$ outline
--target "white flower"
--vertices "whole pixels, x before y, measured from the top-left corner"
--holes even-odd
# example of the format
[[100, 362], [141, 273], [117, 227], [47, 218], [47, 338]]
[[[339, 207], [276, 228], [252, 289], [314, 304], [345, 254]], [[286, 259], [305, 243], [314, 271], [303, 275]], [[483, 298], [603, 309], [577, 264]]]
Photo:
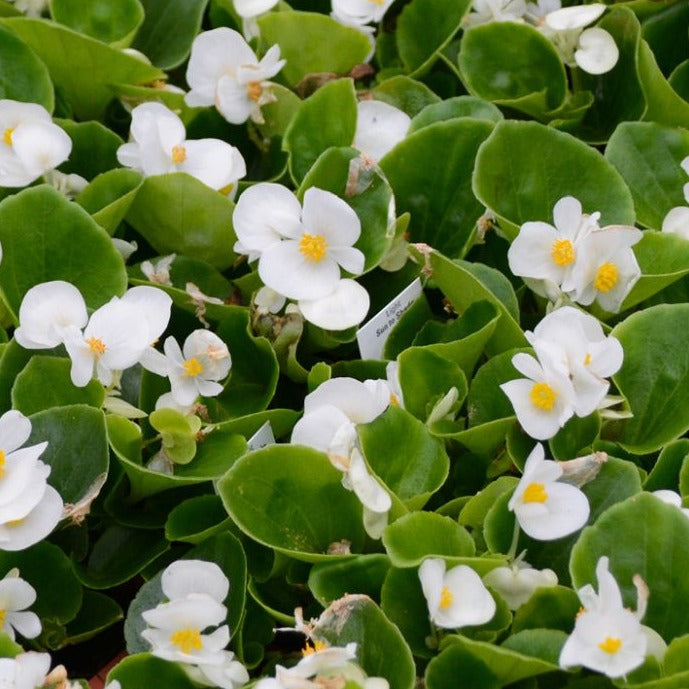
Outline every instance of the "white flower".
[[375, 22], [380, 22], [394, 0], [332, 0], [332, 16], [342, 23], [354, 26], [361, 26]]
[[0, 618], [2, 622], [0, 631], [5, 632], [13, 641], [15, 637], [15, 631], [25, 638], [30, 639], [37, 637], [41, 631], [41, 621], [35, 613], [25, 610], [36, 601], [36, 591], [28, 582], [20, 578], [18, 569], [14, 569], [9, 571], [0, 582]]
[[499, 386], [511, 401], [518, 420], [526, 433], [537, 440], [552, 438], [573, 414], [576, 396], [568, 368], [561, 360], [559, 348], [546, 342], [540, 341], [534, 344], [539, 360], [530, 355], [523, 353], [515, 354], [512, 360], [513, 366], [528, 378], [512, 380]]
[[49, 670], [51, 659], [48, 653], [30, 652], [20, 654], [13, 658], [0, 658], [0, 685], [9, 689], [34, 689], [43, 685]]
[[579, 416], [587, 416], [601, 405], [609, 389], [609, 383], [605, 379], [618, 371], [622, 365], [624, 353], [619, 341], [612, 336], [606, 337], [599, 320], [573, 307], [566, 306], [553, 311], [542, 319], [533, 332], [527, 332], [526, 337], [535, 347], [541, 340], [555, 345], [560, 349], [561, 360], [569, 371], [569, 375], [575, 394], [573, 405], [575, 413]]
[[241, 34], [225, 26], [198, 34], [192, 45], [186, 76], [190, 89], [184, 99], [190, 107], [214, 105], [226, 120], [234, 124], [241, 124], [250, 118], [255, 122], [264, 122], [260, 107], [276, 100], [271, 91], [269, 79], [277, 74], [285, 64], [285, 60], [279, 60], [280, 48], [276, 45], [271, 47], [260, 62]]
[[317, 299], [299, 299], [298, 304], [299, 309], [306, 320], [323, 329], [334, 331], [344, 330], [357, 325], [363, 321], [370, 309], [370, 298], [367, 290], [352, 279], [345, 278], [338, 281], [331, 293]]
[[68, 158], [71, 152], [72, 144], [70, 137], [58, 126], [54, 124], [48, 111], [41, 105], [2, 99], [0, 103], [0, 131], [2, 135], [0, 142], [0, 187], [22, 187], [26, 186], [48, 171], [58, 166]]
[[54, 169], [46, 171], [43, 176], [46, 183], [52, 186], [67, 199], [72, 200], [88, 186], [88, 181], [80, 175], [73, 173], [64, 173]]
[[505, 601], [511, 610], [516, 610], [527, 602], [538, 588], [556, 586], [558, 582], [558, 577], [552, 569], [537, 570], [532, 568], [524, 561], [518, 559], [509, 566], [498, 567], [492, 570], [483, 577], [484, 584], [495, 590]]
[[464, 23], [468, 25], [473, 26], [496, 21], [521, 21], [527, 7], [525, 0], [474, 0], [473, 5], [473, 11], [466, 15]]
[[597, 27], [593, 27], [583, 31], [579, 37], [577, 47], [574, 53], [574, 60], [579, 67], [586, 72], [594, 75], [598, 75], [606, 73], [613, 69], [619, 60], [619, 50], [612, 35], [605, 30]]
[[588, 585], [578, 590], [578, 594], [584, 608], [577, 617], [574, 629], [562, 648], [559, 660], [560, 666], [565, 669], [577, 665], [602, 673], [612, 678], [621, 677], [642, 664], [647, 653], [647, 637], [640, 622], [645, 610], [645, 602], [639, 597], [636, 613], [624, 607], [619, 586], [609, 570], [607, 557], [601, 557], [597, 563], [596, 572], [598, 583], [598, 594]]
[[377, 161], [404, 139], [411, 123], [410, 117], [403, 111], [382, 101], [370, 100], [359, 101], [357, 108], [357, 123], [353, 146], [366, 156]]
[[195, 330], [186, 339], [181, 350], [174, 337], [167, 337], [164, 348], [167, 359], [167, 375], [170, 380], [173, 398], [180, 405], [192, 404], [199, 395], [207, 397], [216, 396], [222, 392], [223, 386], [218, 382], [227, 376], [231, 367], [231, 357], [226, 345], [218, 336], [208, 330]]
[[682, 505], [682, 498], [677, 492], [670, 490], [664, 489], [662, 490], [657, 490], [652, 492], [652, 494], [665, 503], [672, 505], [680, 509], [685, 516], [689, 517], [689, 508], [684, 508]]
[[229, 592], [229, 580], [216, 563], [207, 561], [190, 559], [180, 559], [170, 564], [163, 572], [161, 579], [161, 587], [164, 594], [169, 600], [183, 598], [192, 593], [200, 593], [208, 595], [219, 603], [223, 603]]
[[484, 624], [493, 618], [496, 608], [495, 601], [482, 582], [478, 574], [471, 568], [465, 565], [459, 565], [447, 571], [444, 560], [437, 558], [428, 558], [423, 561], [418, 572], [424, 596], [426, 600], [431, 621], [438, 627], [451, 629]]
[[172, 264], [177, 257], [174, 253], [158, 259], [155, 264], [151, 261], [147, 260], [142, 262], [140, 266], [141, 271], [149, 281], [166, 286], [173, 286], [170, 277], [170, 271]]
[[249, 673], [242, 663], [235, 659], [233, 652], [223, 650], [218, 652], [219, 664], [201, 663], [197, 665], [186, 665], [185, 669], [191, 678], [203, 686], [218, 687], [222, 689], [235, 689], [249, 682]]
[[281, 680], [286, 677], [300, 677], [306, 679], [344, 666], [356, 658], [357, 643], [351, 642], [344, 647], [331, 646], [322, 642], [315, 642], [315, 648], [308, 647], [302, 651], [303, 657], [296, 665], [288, 669], [282, 669], [278, 676]]
[[124, 144], [117, 149], [117, 158], [121, 164], [139, 171], [147, 176], [178, 172], [184, 172], [198, 179], [208, 186], [232, 197], [236, 194], [238, 180], [246, 175], [246, 165], [238, 149], [219, 139], [211, 138], [196, 140], [186, 140], [185, 126], [178, 116], [161, 103], [147, 102], [133, 108], [130, 134], [133, 142]]
[[575, 486], [557, 481], [562, 475], [563, 471], [557, 462], [545, 459], [544, 447], [538, 442], [527, 458], [523, 474], [508, 504], [508, 510], [513, 511], [521, 529], [529, 536], [537, 540], [555, 540], [577, 531], [587, 522], [590, 511], [588, 500], [584, 493]]

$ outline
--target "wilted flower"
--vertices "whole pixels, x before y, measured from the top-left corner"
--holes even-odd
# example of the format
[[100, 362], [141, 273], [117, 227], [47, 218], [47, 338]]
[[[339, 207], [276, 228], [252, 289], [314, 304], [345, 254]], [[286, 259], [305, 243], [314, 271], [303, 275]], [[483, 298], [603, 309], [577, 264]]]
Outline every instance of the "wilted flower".
[[554, 571], [550, 569], [538, 570], [530, 567], [530, 565], [522, 560], [518, 559], [509, 566], [503, 566], [493, 569], [483, 577], [484, 584], [495, 590], [505, 601], [511, 610], [516, 610], [527, 602], [538, 588], [557, 586], [558, 578]]

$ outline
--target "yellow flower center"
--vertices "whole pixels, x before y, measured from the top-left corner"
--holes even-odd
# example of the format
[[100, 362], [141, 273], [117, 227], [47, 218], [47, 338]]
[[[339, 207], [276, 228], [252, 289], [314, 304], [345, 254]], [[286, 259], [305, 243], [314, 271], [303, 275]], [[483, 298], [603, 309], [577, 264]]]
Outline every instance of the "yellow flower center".
[[3, 140], [5, 144], [9, 145], [7, 146], [12, 146], [13, 142], [12, 141], [12, 135], [14, 131], [15, 128], [7, 128], [4, 132], [3, 136]]
[[234, 183], [231, 183], [223, 187], [218, 190], [220, 194], [227, 196], [233, 191], [234, 187]]
[[316, 640], [318, 641], [311, 641], [305, 645], [302, 651], [302, 656], [305, 657], [328, 648], [328, 644], [325, 642]]
[[450, 607], [453, 603], [454, 597], [451, 591], [445, 586], [443, 586], [441, 592], [439, 607], [444, 610]]
[[525, 490], [522, 498], [524, 503], [544, 503], [548, 497], [544, 484], [534, 482], [529, 484]]
[[172, 149], [172, 159], [173, 163], [178, 164], [185, 162], [187, 157], [187, 153], [185, 147], [181, 145], [175, 145]]
[[6, 611], [4, 610], [0, 610], [0, 627], [4, 624], [6, 616]]
[[575, 250], [570, 240], [564, 239], [559, 239], [554, 241], [551, 250], [551, 258], [556, 265], [563, 267], [570, 265], [575, 261]]
[[186, 376], [192, 377], [196, 377], [202, 373], [204, 369], [202, 364], [195, 356], [183, 362], [183, 368]]
[[327, 256], [327, 247], [328, 245], [325, 239], [322, 235], [313, 235], [306, 233], [304, 233], [299, 243], [299, 251], [309, 260], [317, 263]]
[[24, 523], [25, 519], [26, 518], [20, 518], [22, 519], [13, 520], [9, 521], [4, 524], [4, 526], [9, 527], [15, 527], [19, 526]]
[[[6, 471], [5, 467], [6, 461], [6, 456], [4, 451], [0, 449], [0, 478], [1, 478], [5, 475]], [[1, 622], [0, 625], [1, 627]]]
[[598, 644], [598, 648], [606, 653], [612, 655], [618, 652], [622, 645], [622, 640], [618, 638], [614, 638], [607, 636], [604, 641]]
[[185, 628], [174, 632], [171, 636], [171, 642], [175, 645], [184, 653], [188, 654], [195, 650], [201, 650], [203, 646], [199, 629], [195, 628]]
[[246, 92], [249, 99], [257, 103], [261, 97], [263, 92], [263, 88], [260, 82], [252, 81], [247, 84]]
[[614, 263], [606, 262], [599, 267], [595, 278], [594, 285], [595, 289], [604, 293], [609, 291], [618, 283], [618, 268]]
[[86, 342], [94, 355], [98, 357], [102, 356], [105, 352], [107, 348], [105, 344], [100, 338], [91, 337], [86, 339]]
[[400, 405], [399, 399], [396, 394], [392, 393], [390, 394], [390, 398], [389, 405], [395, 407], [399, 407]]
[[554, 406], [556, 398], [556, 393], [547, 383], [539, 382], [534, 384], [530, 392], [530, 398], [533, 405], [539, 409], [545, 411], [551, 411]]
[[587, 353], [584, 360], [584, 365], [586, 366], [590, 365], [592, 358], [590, 353]]

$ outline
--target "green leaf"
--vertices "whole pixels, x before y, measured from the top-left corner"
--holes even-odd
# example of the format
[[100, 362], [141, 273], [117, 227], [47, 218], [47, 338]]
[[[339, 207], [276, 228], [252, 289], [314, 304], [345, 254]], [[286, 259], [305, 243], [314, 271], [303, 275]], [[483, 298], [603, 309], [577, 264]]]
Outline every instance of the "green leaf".
[[264, 14], [258, 21], [262, 42], [264, 46], [280, 45], [281, 57], [287, 61], [281, 73], [291, 87], [296, 85], [309, 74], [322, 72], [346, 75], [355, 66], [365, 61], [370, 49], [368, 37], [357, 29], [341, 24], [328, 16], [311, 12], [284, 11]]
[[572, 416], [548, 443], [554, 459], [564, 461], [590, 453], [593, 442], [597, 439], [601, 429], [601, 419], [599, 414], [593, 413], [586, 417]]
[[[329, 546], [344, 540], [351, 542], [352, 552], [360, 552], [364, 537], [360, 503], [354, 494], [341, 485], [341, 472], [334, 468], [325, 454], [305, 447], [288, 445], [273, 445], [248, 454], [241, 458], [218, 483], [218, 491], [230, 515], [238, 526], [254, 540], [298, 559], [313, 562], [336, 556], [327, 554]], [[329, 510], [325, 513], [321, 507], [328, 503]]]
[[84, 387], [76, 387], [72, 382], [70, 376], [71, 365], [69, 359], [49, 356], [35, 355], [17, 377], [12, 388], [12, 407], [27, 415], [52, 408], [80, 404], [88, 405], [100, 409], [105, 396], [103, 386], [96, 379], [92, 380]]
[[682, 2], [664, 7], [659, 11], [645, 18], [642, 25], [642, 35], [652, 49], [659, 66], [664, 74], [668, 74], [680, 63], [689, 57], [689, 51], [684, 43], [687, 33], [686, 29], [689, 22], [689, 7], [686, 3]]
[[316, 637], [323, 637], [332, 645], [343, 646], [350, 642], [357, 642], [357, 660], [368, 676], [383, 677], [387, 679], [392, 689], [412, 689], [415, 684], [415, 669], [411, 652], [397, 627], [389, 621], [383, 612], [374, 602], [364, 595], [349, 595], [337, 601], [322, 613], [314, 631]]
[[454, 558], [471, 557], [475, 555], [475, 544], [468, 532], [454, 520], [431, 512], [413, 512], [402, 517], [388, 526], [383, 535], [383, 543], [393, 565], [401, 568], [418, 566], [426, 557], [450, 557]]
[[[601, 212], [600, 226], [612, 224], [633, 225], [635, 218], [631, 194], [619, 173], [596, 151], [574, 137], [534, 122], [504, 121], [498, 123], [490, 136], [479, 149], [474, 174], [474, 192], [479, 200], [499, 216], [503, 233], [510, 238], [514, 238], [520, 225], [525, 222], [538, 220], [551, 223], [554, 204], [564, 196], [571, 195], [581, 201], [585, 213]], [[543, 150], [558, 151], [545, 159], [541, 154]]]
[[[426, 73], [438, 58], [440, 53], [460, 28], [462, 19], [470, 5], [469, 0], [464, 0], [448, 3], [443, 0], [414, 0], [404, 7], [397, 20], [396, 41], [400, 57], [406, 68], [414, 77]], [[419, 27], [424, 27], [424, 31], [419, 31]]]
[[462, 677], [465, 682], [474, 689], [498, 689], [502, 686], [486, 663], [466, 649], [458, 645], [448, 645], [439, 655], [433, 658], [426, 668], [425, 679], [425, 686], [429, 689], [444, 689], [455, 684], [457, 677]]
[[642, 454], [656, 450], [689, 429], [689, 405], [684, 391], [689, 383], [689, 334], [682, 325], [684, 319], [689, 317], [689, 304], [671, 304], [655, 306], [634, 314], [616, 326], [612, 333], [621, 343], [625, 354], [622, 368], [613, 378], [618, 389], [626, 398], [633, 414], [632, 418], [624, 421], [622, 432], [618, 440], [623, 447], [634, 453]]
[[686, 205], [682, 189], [687, 180], [687, 176], [680, 166], [681, 161], [689, 154], [689, 132], [682, 129], [650, 122], [623, 122], [615, 130], [606, 148], [605, 156], [620, 172], [632, 194], [638, 222], [648, 227], [660, 229], [665, 216], [672, 207]]
[[99, 119], [114, 95], [109, 85], [122, 83], [143, 84], [165, 76], [161, 71], [130, 55], [65, 27], [42, 20], [22, 17], [1, 19], [3, 25], [10, 29], [31, 48], [46, 65], [54, 83], [79, 120]]
[[683, 467], [686, 456], [689, 455], [689, 439], [682, 438], [667, 444], [662, 450], [655, 463], [644, 484], [644, 490], [649, 491], [653, 491], [661, 489], [670, 489], [674, 490], [677, 487], [681, 469]]
[[44, 185], [24, 190], [0, 202], [0, 240], [3, 250], [3, 260], [0, 266], [0, 286], [9, 307], [16, 314], [26, 292], [34, 285], [53, 280], [63, 280], [71, 283], [79, 289], [89, 307], [95, 308], [110, 300], [112, 296], [122, 294], [126, 286], [126, 275], [122, 259], [105, 231], [80, 207], [68, 201], [54, 189]]
[[404, 111], [412, 118], [428, 105], [440, 103], [441, 99], [427, 86], [423, 83], [403, 75], [397, 75], [378, 84], [372, 91], [374, 98], [388, 103]]
[[117, 47], [123, 48], [128, 47], [136, 31], [144, 19], [144, 10], [139, 0], [118, 0], [117, 4], [106, 0], [50, 0], [50, 11], [54, 20], [76, 31], [106, 43], [113, 44]]
[[530, 629], [518, 632], [510, 636], [503, 642], [502, 647], [521, 653], [527, 656], [532, 656], [540, 658], [555, 665], [559, 665], [559, 658], [561, 650], [569, 634], [559, 630], [543, 629]]
[[124, 687], [131, 689], [149, 689], [160, 684], [168, 689], [195, 689], [196, 686], [189, 677], [180, 664], [173, 663], [148, 654], [142, 653], [125, 657], [110, 671], [107, 677], [107, 682], [110, 683], [116, 680]]
[[[493, 125], [489, 121], [462, 118], [431, 124], [408, 136], [380, 160], [380, 165], [394, 190], [398, 213], [409, 212], [412, 216], [409, 230], [411, 241], [427, 243], [439, 251], [452, 257], [464, 255], [470, 248], [477, 220], [483, 212], [483, 206], [475, 199], [471, 186], [471, 175], [479, 146], [490, 135]], [[437, 165], [439, 159], [443, 164]]]
[[40, 458], [51, 467], [50, 484], [57, 489], [65, 503], [77, 504], [86, 496], [93, 498], [92, 487], [102, 485], [104, 475], [108, 472], [108, 449], [104, 417], [102, 411], [89, 406], [80, 404], [71, 406], [55, 407], [33, 414], [30, 418], [32, 426], [30, 442], [35, 443], [47, 441], [48, 445]]
[[52, 113], [54, 106], [54, 98], [53, 87], [47, 67], [26, 44], [6, 28], [0, 27], [0, 98], [20, 101], [37, 103]]
[[229, 267], [234, 259], [232, 248], [236, 239], [232, 225], [232, 214], [235, 206], [229, 199], [188, 174], [179, 172], [149, 177], [144, 180], [125, 218], [151, 245], [160, 254], [177, 253], [201, 260], [221, 269]]
[[166, 70], [180, 65], [189, 55], [192, 43], [201, 28], [202, 19], [208, 0], [140, 0], [145, 12], [145, 19], [134, 40], [133, 47], [145, 54], [154, 65]]
[[542, 587], [536, 590], [528, 601], [517, 610], [514, 618], [513, 631], [517, 632], [527, 629], [557, 629], [567, 633], [571, 632], [575, 618], [581, 606], [581, 602], [576, 594], [572, 589], [560, 586]]
[[370, 467], [389, 489], [409, 507], [413, 509], [420, 509], [430, 496], [441, 487], [447, 477], [449, 469], [449, 459], [442, 442], [432, 436], [424, 424], [402, 409], [395, 407], [389, 407], [386, 411], [370, 423], [357, 425], [357, 430], [364, 455]]
[[121, 620], [124, 616], [122, 609], [118, 603], [108, 596], [97, 592], [86, 589], [83, 596], [82, 604], [75, 618], [68, 623], [66, 627], [67, 638], [65, 644], [77, 644], [92, 638], [97, 634]]
[[564, 66], [552, 42], [537, 29], [527, 24], [489, 22], [466, 31], [461, 43], [459, 58], [459, 67], [469, 92], [480, 98], [527, 113], [538, 119], [548, 120], [548, 112], [556, 109], [563, 104], [567, 90], [567, 84]]
[[577, 588], [590, 583], [597, 589], [595, 578], [595, 567], [600, 557], [605, 555], [610, 557], [609, 568], [621, 589], [625, 605], [636, 608], [636, 590], [631, 579], [636, 575], [642, 576], [650, 591], [647, 610], [643, 621], [668, 641], [689, 631], [689, 621], [684, 613], [682, 602], [689, 594], [689, 582], [686, 577], [689, 555], [684, 545], [689, 537], [689, 521], [680, 510], [647, 493], [641, 493], [609, 508], [592, 526], [585, 529], [573, 549], [570, 566], [573, 582]]
[[[327, 83], [301, 104], [285, 132], [283, 145], [289, 154], [289, 164], [290, 174], [297, 184], [301, 182], [313, 164], [326, 149], [336, 146], [342, 147], [351, 145], [354, 138], [357, 115], [356, 98], [353, 79], [339, 79]], [[276, 14], [267, 16], [280, 16]]]
[[176, 506], [171, 512], [165, 526], [166, 538], [170, 541], [180, 541], [192, 543], [199, 543], [218, 532], [227, 530], [230, 521], [219, 497], [215, 495], [203, 495], [189, 498]]
[[501, 111], [493, 104], [476, 97], [464, 95], [446, 99], [439, 103], [433, 103], [427, 106], [413, 117], [407, 135], [414, 133], [418, 130], [437, 122], [464, 117], [485, 120], [496, 123], [504, 118]]
[[390, 568], [390, 562], [387, 556], [382, 554], [359, 555], [354, 558], [340, 561], [315, 563], [309, 574], [308, 585], [310, 590], [318, 602], [325, 607], [334, 601], [344, 596], [351, 590], [368, 596], [375, 600], [379, 599], [383, 581]]
[[196, 439], [201, 427], [201, 419], [195, 415], [187, 416], [174, 409], [165, 407], [152, 412], [149, 416], [149, 422], [153, 428], [159, 432], [162, 438], [162, 447], [170, 460], [176, 464], [188, 464], [196, 454]]
[[[124, 142], [118, 135], [97, 121], [83, 122], [77, 122], [67, 119], [57, 119], [56, 123], [69, 135], [72, 141], [72, 149], [68, 160], [60, 166], [60, 171], [67, 173], [75, 173], [89, 180], [100, 174], [111, 170], [119, 165], [116, 156], [116, 151]], [[130, 169], [128, 172], [135, 174]]]

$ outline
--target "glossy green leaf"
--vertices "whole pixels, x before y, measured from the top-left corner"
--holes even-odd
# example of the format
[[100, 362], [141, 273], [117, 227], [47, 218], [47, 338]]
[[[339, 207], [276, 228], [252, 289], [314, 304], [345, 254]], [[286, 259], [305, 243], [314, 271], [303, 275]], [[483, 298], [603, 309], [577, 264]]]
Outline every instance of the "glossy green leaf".
[[591, 447], [601, 431], [601, 420], [598, 414], [594, 413], [586, 417], [572, 416], [549, 442], [549, 447], [554, 459], [564, 461], [591, 453]]
[[[477, 220], [485, 209], [475, 198], [471, 188], [472, 171], [479, 146], [489, 136], [493, 125], [489, 121], [463, 118], [432, 124], [408, 136], [379, 161], [394, 191], [398, 212], [408, 212], [412, 215], [409, 230], [411, 242], [424, 242], [450, 257], [463, 256], [470, 247]], [[442, 166], [436, 163], [442, 159]]]
[[308, 580], [308, 585], [315, 598], [325, 607], [352, 591], [367, 595], [375, 600], [379, 600], [383, 581], [390, 567], [390, 562], [387, 556], [381, 554], [359, 555], [354, 558], [340, 561], [316, 563], [311, 569]]
[[412, 118], [427, 106], [436, 103], [440, 103], [441, 99], [427, 86], [423, 83], [403, 75], [397, 75], [378, 84], [372, 91], [374, 98], [388, 103], [404, 111]]
[[118, 603], [107, 595], [85, 589], [81, 606], [75, 618], [66, 625], [67, 638], [65, 643], [72, 644], [77, 644], [92, 638], [96, 635], [120, 621], [124, 616], [122, 609]]
[[506, 417], [468, 428], [458, 427], [454, 424], [441, 421], [431, 425], [431, 431], [435, 436], [446, 440], [450, 439], [457, 442], [474, 454], [487, 457], [493, 457], [498, 448], [505, 443], [505, 437], [516, 422], [514, 417]]
[[34, 352], [23, 348], [13, 339], [4, 346], [0, 360], [0, 403], [5, 408], [12, 408], [11, 392], [18, 375], [30, 360]]
[[198, 543], [220, 531], [226, 530], [229, 524], [229, 518], [219, 497], [215, 495], [203, 495], [189, 498], [175, 507], [171, 512], [165, 526], [166, 538], [171, 541], [180, 541], [192, 543]]
[[619, 441], [629, 451], [641, 454], [655, 450], [685, 432], [689, 427], [689, 406], [684, 390], [689, 381], [689, 334], [682, 325], [684, 319], [689, 317], [689, 304], [671, 304], [655, 306], [634, 314], [618, 325], [612, 333], [621, 343], [625, 353], [625, 358], [621, 369], [613, 378], [620, 392], [626, 397], [634, 417], [625, 421]]
[[[503, 232], [510, 238], [516, 236], [518, 227], [524, 222], [539, 220], [551, 223], [554, 204], [562, 197], [570, 194], [581, 201], [585, 213], [601, 212], [600, 225], [618, 224], [633, 225], [635, 218], [631, 194], [619, 173], [596, 151], [574, 137], [533, 122], [505, 121], [497, 123], [491, 135], [480, 148], [476, 160], [473, 188], [477, 198], [499, 216]], [[543, 150], [557, 151], [557, 155], [542, 157]]]
[[172, 173], [147, 178], [141, 186], [125, 219], [161, 254], [177, 253], [208, 262], [212, 266], [223, 269], [231, 265], [234, 259], [232, 248], [236, 240], [232, 224], [233, 203], [226, 197], [185, 173]]
[[63, 280], [71, 283], [79, 289], [89, 307], [95, 308], [110, 300], [112, 296], [122, 294], [126, 286], [126, 275], [122, 259], [105, 231], [80, 207], [68, 201], [54, 189], [44, 185], [27, 189], [0, 202], [0, 240], [3, 250], [3, 259], [0, 265], [0, 286], [9, 307], [16, 313], [26, 291], [34, 285], [51, 280]]
[[439, 103], [430, 104], [413, 117], [407, 135], [437, 122], [464, 117], [486, 120], [495, 123], [503, 119], [501, 111], [493, 104], [476, 97], [466, 95], [446, 99]]
[[[274, 445], [248, 454], [236, 462], [230, 471], [218, 482], [218, 490], [230, 515], [238, 526], [254, 540], [299, 559], [316, 562], [335, 555], [327, 555], [330, 546], [343, 540], [350, 541], [352, 553], [360, 551], [364, 537], [360, 503], [354, 494], [341, 485], [341, 472], [334, 468], [325, 454], [302, 446]], [[326, 513], [322, 508], [326, 503], [330, 507]]]
[[[135, 57], [126, 54], [99, 41], [57, 24], [23, 17], [1, 19], [3, 24], [12, 31], [30, 47], [47, 66], [54, 84], [68, 102], [76, 117], [83, 120], [98, 119], [114, 96], [109, 85], [123, 83], [140, 84], [161, 78], [163, 73]], [[64, 49], [69, 44], [69, 50]]]
[[[55, 122], [69, 135], [72, 141], [72, 149], [68, 160], [59, 167], [61, 171], [67, 173], [75, 173], [89, 180], [118, 166], [116, 151], [124, 142], [118, 135], [97, 121], [77, 122], [67, 119], [59, 119]], [[135, 174], [132, 170], [128, 172]]]
[[103, 386], [96, 380], [92, 380], [84, 387], [75, 387], [70, 378], [71, 362], [65, 358], [38, 355], [32, 357], [28, 364], [17, 377], [12, 389], [12, 407], [27, 415], [52, 408], [78, 404], [85, 404], [97, 408], [101, 407], [105, 396]]
[[201, 419], [194, 415], [188, 417], [175, 409], [165, 407], [152, 412], [149, 416], [149, 422], [154, 429], [160, 433], [162, 440], [162, 448], [171, 461], [177, 464], [188, 464], [196, 454], [196, 439], [201, 427]]
[[645, 18], [642, 25], [642, 35], [652, 49], [660, 68], [666, 75], [673, 71], [676, 66], [689, 57], [689, 50], [687, 46], [683, 45], [689, 23], [689, 7], [684, 1], [671, 5]]
[[369, 424], [361, 424], [357, 428], [363, 452], [370, 467], [389, 489], [409, 507], [413, 509], [420, 509], [434, 491], [439, 489], [447, 477], [449, 469], [449, 459], [442, 442], [432, 436], [423, 423], [399, 407], [389, 407], [386, 411]]
[[54, 106], [54, 98], [53, 87], [47, 67], [27, 45], [5, 27], [0, 27], [0, 98], [37, 103], [52, 113]]
[[128, 46], [144, 18], [144, 10], [139, 0], [118, 0], [117, 4], [106, 0], [50, 0], [50, 10], [54, 20], [78, 32], [107, 43], [123, 48]]
[[437, 656], [433, 658], [427, 667], [425, 675], [425, 686], [429, 689], [443, 689], [455, 683], [459, 676], [474, 689], [498, 689], [502, 686], [486, 663], [466, 649], [458, 645], [449, 645]]
[[689, 521], [680, 510], [647, 493], [641, 493], [609, 508], [592, 526], [585, 529], [573, 549], [570, 567], [573, 581], [577, 588], [591, 582], [596, 589], [595, 566], [602, 555], [610, 556], [609, 568], [621, 588], [625, 604], [636, 610], [636, 590], [631, 579], [637, 574], [642, 577], [649, 589], [648, 607], [643, 621], [667, 640], [688, 632], [689, 624], [681, 602], [689, 595], [686, 573], [689, 562], [689, 554], [684, 546], [689, 535]]
[[118, 681], [120, 685], [129, 689], [148, 689], [159, 684], [163, 685], [168, 689], [194, 689], [196, 686], [189, 677], [180, 664], [170, 662], [145, 653], [125, 657], [109, 673], [107, 677], [107, 683]]
[[[664, 446], [644, 483], [644, 490], [651, 491], [663, 489], [669, 489], [673, 490], [677, 487], [681, 469], [683, 468], [685, 459], [689, 453], [689, 439], [683, 438], [678, 440], [671, 442]], [[689, 489], [689, 482], [686, 487]]]
[[[469, 0], [465, 0], [449, 3], [439, 0], [414, 0], [404, 7], [397, 20], [396, 38], [399, 55], [407, 70], [416, 76], [427, 72], [436, 60], [443, 49], [460, 28], [463, 17], [470, 5]], [[420, 32], [418, 27], [424, 27], [424, 31]]]
[[270, 46], [279, 43], [282, 56], [287, 62], [281, 73], [290, 86], [294, 86], [311, 73], [327, 72], [345, 76], [355, 66], [364, 62], [370, 50], [368, 38], [361, 32], [351, 27], [339, 23], [328, 16], [310, 12], [287, 11], [264, 14], [258, 21], [263, 45]]
[[350, 146], [354, 138], [357, 114], [354, 82], [350, 79], [339, 79], [328, 83], [301, 104], [285, 133], [283, 144], [289, 155], [289, 168], [293, 179], [299, 184], [312, 165], [325, 150], [331, 147]]
[[569, 633], [573, 628], [575, 618], [581, 607], [581, 602], [575, 592], [570, 588], [562, 586], [542, 587], [536, 590], [528, 601], [515, 612], [513, 631], [517, 632], [527, 629], [556, 629]]
[[133, 47], [144, 53], [153, 64], [163, 69], [168, 69], [180, 65], [189, 55], [193, 40], [201, 27], [202, 17], [209, 0], [140, 0], [145, 12], [145, 19], [136, 36]]
[[462, 39], [459, 57], [459, 66], [468, 90], [477, 97], [530, 114], [538, 119], [548, 120], [547, 113], [558, 108], [564, 102], [567, 86], [564, 66], [553, 44], [538, 30], [530, 25], [505, 22], [491, 22], [468, 29]]

